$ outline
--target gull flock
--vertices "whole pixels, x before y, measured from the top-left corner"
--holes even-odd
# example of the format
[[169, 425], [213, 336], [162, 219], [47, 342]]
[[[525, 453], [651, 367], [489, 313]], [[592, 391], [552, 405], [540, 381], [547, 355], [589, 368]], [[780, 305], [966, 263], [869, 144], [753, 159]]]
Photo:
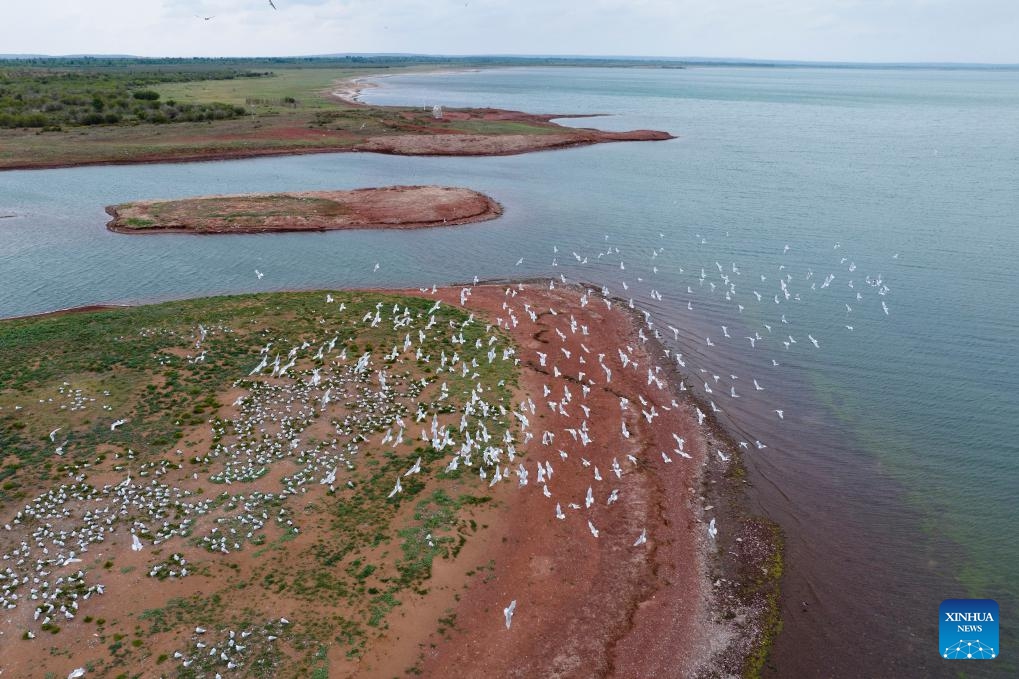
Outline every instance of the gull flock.
[[[252, 362], [250, 374], [234, 384], [245, 392], [232, 403], [233, 417], [211, 419], [213, 442], [207, 451], [175, 450], [176, 458], [141, 461], [130, 451], [120, 458], [124, 475], [118, 483], [91, 484], [88, 465], [75, 465], [65, 482], [28, 502], [0, 525], [0, 609], [10, 612], [27, 606], [32, 613], [24, 637], [32, 638], [47, 625], [74, 621], [93, 598], [107, 593], [100, 574], [80, 566], [95, 551], [105, 557], [123, 549], [142, 554], [165, 543], [176, 547], [170, 557], [147, 565], [149, 578], [179, 579], [191, 576], [190, 565], [177, 545], [191, 543], [213, 556], [246, 549], [268, 523], [294, 535], [301, 531], [300, 522], [288, 508], [288, 499], [319, 488], [340, 489], [365, 448], [408, 451], [421, 442], [445, 456], [440, 473], [466, 472], [488, 487], [504, 484], [539, 490], [548, 501], [549, 514], [586, 530], [594, 541], [602, 537], [597, 511], [611, 511], [622, 490], [612, 485], [640, 463], [639, 452], [608, 455], [617, 442], [592, 440], [590, 418], [604, 416], [619, 417], [619, 447], [632, 436], [636, 418], [649, 422], [679, 407], [660, 367], [644, 364], [636, 347], [623, 344], [614, 353], [592, 351], [585, 343], [590, 328], [574, 316], [516, 301], [521, 285], [505, 287], [503, 312], [495, 323], [485, 323], [472, 313], [458, 321], [444, 312], [449, 308], [438, 299], [426, 312], [413, 313], [399, 302], [379, 301], [358, 319], [330, 296], [324, 321], [341, 319], [362, 328], [388, 329], [398, 340], [390, 349], [349, 355], [341, 327], [326, 328], [316, 340], [266, 342]], [[480, 372], [497, 363], [520, 364], [519, 352], [506, 333], [522, 321], [537, 322], [539, 314], [552, 331], [546, 352], [535, 352], [524, 359], [561, 379], [561, 392], [545, 385], [542, 396], [526, 394], [513, 403], [510, 389], [498, 394], [480, 384]], [[618, 381], [623, 370], [639, 376], [653, 392], [620, 397], [617, 413], [595, 413], [588, 402], [592, 390]], [[555, 476], [570, 467], [591, 479], [584, 497], [562, 497], [556, 494]], [[236, 644], [220, 641], [215, 658], [219, 672], [242, 668], [245, 661]], [[421, 457], [407, 453], [408, 467], [393, 478], [389, 497], [400, 496], [406, 478], [423, 472]], [[213, 350], [202, 345], [204, 338], [230, 329], [198, 327], [190, 363]], [[572, 422], [560, 431], [538, 430], [539, 408]], [[208, 643], [196, 637], [190, 647], [173, 653], [184, 668], [198, 660], [199, 645]], [[251, 488], [278, 468], [284, 468], [278, 491]], [[434, 376], [411, 380], [401, 365], [431, 366]], [[688, 458], [684, 438], [675, 434], [674, 447], [660, 458]], [[199, 495], [192, 489], [202, 480], [224, 489], [212, 497]], [[328, 426], [331, 436], [312, 445], [304, 442], [309, 431]], [[650, 539], [644, 528], [628, 538], [639, 549]], [[110, 432], [132, 426], [129, 416], [111, 421]], [[581, 307], [597, 303], [594, 290], [580, 295]], [[461, 288], [458, 303], [468, 305], [474, 287]], [[187, 477], [184, 458], [203, 469]], [[509, 628], [517, 603], [510, 603], [504, 615]], [[280, 636], [243, 628], [237, 635]], [[610, 309], [615, 303], [604, 297], [598, 303]]]
[[[423, 473], [422, 460], [406, 452], [422, 443], [445, 456], [439, 473], [469, 472], [487, 487], [503, 484], [539, 491], [548, 501], [548, 514], [599, 541], [601, 516], [621, 499], [615, 481], [654, 460], [659, 470], [696, 461], [678, 431], [667, 449], [641, 449], [632, 428], [674, 412], [707, 427], [708, 413], [722, 413], [723, 399], [769, 396], [769, 378], [689, 368], [683, 354], [664, 345], [680, 340], [681, 329], [661, 322], [628, 292], [653, 281], [666, 248], [651, 248], [646, 262], [623, 261], [618, 247], [608, 245], [593, 254], [570, 253], [578, 266], [600, 262], [645, 275], [619, 279], [622, 294], [570, 282], [563, 274], [546, 282], [549, 290], [574, 284], [581, 307], [628, 308], [638, 320], [635, 336], [603, 352], [589, 349], [590, 321], [558, 309], [518, 300], [524, 284], [505, 285], [501, 315], [489, 323], [470, 314], [457, 321], [439, 299], [424, 313], [386, 297], [357, 319], [329, 294], [320, 338], [268, 341], [253, 361], [250, 374], [233, 385], [244, 391], [233, 404], [234, 417], [212, 420], [216, 442], [203, 451], [174, 451], [202, 466], [189, 481], [204, 480], [224, 489], [214, 497], [198, 496], [184, 477], [182, 461], [139, 461], [130, 450], [123, 457], [124, 478], [116, 483], [91, 484], [87, 465], [75, 468], [64, 482], [31, 500], [0, 524], [0, 612], [29, 608], [23, 638], [31, 639], [48, 625], [75, 620], [89, 601], [106, 593], [100, 574], [80, 567], [90, 551], [124, 549], [143, 553], [152, 547], [189, 541], [213, 555], [242, 550], [269, 523], [292, 535], [301, 532], [300, 522], [288, 508], [288, 499], [319, 488], [342, 489], [366, 448], [405, 452], [409, 463], [392, 481], [389, 498], [398, 498], [407, 477]], [[828, 290], [844, 277], [850, 300], [843, 302], [848, 321], [867, 293], [878, 296], [883, 315], [891, 313], [884, 297], [891, 291], [881, 274], [859, 277], [854, 261], [837, 255], [839, 271], [817, 275], [811, 269], [794, 276], [783, 263], [774, 274], [745, 279], [737, 262], [701, 267], [695, 285], [704, 294], [730, 305], [741, 315], [754, 304], [779, 318], [749, 322], [738, 334], [732, 322], [703, 338], [704, 348], [744, 342], [751, 351], [769, 351], [772, 367], [781, 365], [777, 357], [805, 344], [822, 351], [824, 338], [795, 327], [787, 317], [805, 295]], [[216, 630], [215, 640], [201, 627], [173, 657], [183, 668], [211, 657], [218, 674], [244, 668], [249, 637], [271, 644], [290, 621], [268, 620], [252, 629]], [[504, 362], [530, 365], [560, 382], [554, 389], [546, 384], [541, 395], [483, 388], [478, 370]], [[348, 355], [343, 324], [388, 330], [399, 339], [388, 349]], [[625, 372], [640, 376], [647, 389], [619, 396], [614, 412], [596, 412], [588, 396]], [[540, 319], [552, 330], [543, 349], [522, 351], [507, 336], [520, 324]], [[188, 560], [178, 551], [148, 566], [148, 577], [177, 579], [190, 576]], [[590, 477], [583, 497], [559, 496], [554, 478], [565, 470]], [[614, 440], [594, 441], [590, 422], [611, 417], [620, 422]], [[229, 329], [198, 327], [191, 365], [206, 360], [208, 349], [198, 352], [208, 334]], [[527, 613], [516, 597], [502, 610], [505, 629]], [[286, 461], [277, 490], [251, 488]], [[59, 426], [48, 435], [56, 455], [62, 455], [69, 433]], [[572, 425], [554, 430], [539, 427], [540, 413], [550, 413]], [[654, 536], [644, 527], [628, 538], [633, 549], [642, 549]], [[90, 402], [65, 382], [60, 391], [73, 396], [73, 409], [86, 409]], [[311, 445], [305, 434], [326, 422], [331, 435]], [[715, 518], [705, 518], [704, 538], [713, 542], [721, 529]], [[460, 287], [457, 305], [467, 308], [476, 285]], [[431, 367], [430, 376], [411, 380], [405, 366]], [[130, 417], [108, 419], [111, 433], [131, 425]], [[763, 450], [768, 446], [758, 439], [738, 441], [739, 448]], [[687, 376], [675, 386], [666, 376], [673, 366]], [[667, 293], [650, 286], [649, 302], [663, 302]], [[702, 399], [677, 401], [681, 391], [698, 392]], [[683, 299], [690, 311], [696, 298], [692, 284]], [[733, 454], [719, 449], [716, 457], [725, 465]], [[438, 295], [438, 287], [419, 289], [423, 297]], [[559, 267], [559, 248], [553, 247], [552, 267]], [[786, 408], [771, 408], [778, 419], [785, 419]]]

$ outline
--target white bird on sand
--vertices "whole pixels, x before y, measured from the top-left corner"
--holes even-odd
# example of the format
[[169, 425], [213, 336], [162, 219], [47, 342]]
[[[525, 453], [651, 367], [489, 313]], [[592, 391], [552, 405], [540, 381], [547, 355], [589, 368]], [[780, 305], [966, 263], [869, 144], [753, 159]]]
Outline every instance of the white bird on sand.
[[589, 528], [592, 534], [595, 538], [599, 538], [599, 532], [590, 520], [589, 519], [588, 524]]
[[634, 548], [635, 547], [645, 544], [647, 542], [646, 529], [643, 529], [640, 535], [633, 544]]
[[780, 419], [784, 419], [784, 411], [780, 409], [776, 409], [775, 411], [778, 415]]
[[516, 606], [516, 600], [512, 600], [508, 606], [504, 608], [503, 613], [504, 613], [505, 623], [506, 629], [510, 629], [512, 622], [512, 618], [514, 614]]
[[716, 522], [714, 518], [712, 518], [709, 523], [707, 530], [708, 535], [711, 539], [715, 539], [717, 534]]
[[121, 419], [112, 423], [110, 428], [112, 432], [113, 431], [114, 431], [121, 426], [127, 422], [127, 420], [125, 419]]
[[49, 437], [51, 441], [51, 442], [55, 442], [55, 437], [58, 432], [63, 428], [59, 427], [50, 432]]
[[143, 545], [136, 534], [132, 534], [132, 551], [140, 551], [143, 549]]
[[80, 679], [85, 676], [86, 672], [85, 668], [76, 668], [68, 675], [68, 679]]
[[753, 384], [755, 388], [755, 390], [760, 391], [761, 391], [765, 389], [760, 385], [756, 379], [753, 379]]

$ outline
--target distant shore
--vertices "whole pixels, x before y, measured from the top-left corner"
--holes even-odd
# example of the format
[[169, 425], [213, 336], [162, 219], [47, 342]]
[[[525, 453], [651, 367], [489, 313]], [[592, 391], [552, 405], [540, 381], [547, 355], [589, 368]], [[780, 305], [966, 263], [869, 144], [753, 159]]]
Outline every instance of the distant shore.
[[83, 166], [212, 161], [319, 153], [359, 152], [419, 156], [487, 156], [510, 155], [620, 141], [661, 141], [675, 138], [668, 132], [649, 130], [619, 132], [561, 126], [552, 120], [573, 117], [592, 117], [569, 114], [536, 114], [496, 109], [444, 109], [439, 116], [416, 107], [371, 106], [359, 101], [359, 92], [375, 84], [363, 77], [331, 82], [315, 95], [334, 102], [334, 107], [311, 106], [237, 117], [230, 120], [160, 124], [86, 126], [46, 132], [11, 129], [0, 129], [0, 170], [48, 169]]
[[[390, 74], [380, 73], [367, 76], [361, 76], [336, 82], [337, 88], [329, 92], [332, 97], [347, 104], [358, 106], [371, 106], [360, 99], [362, 91], [380, 87], [376, 81], [396, 75], [405, 75], [401, 73]], [[464, 68], [462, 69], [447, 69], [431, 70], [418, 73], [420, 75], [440, 75], [447, 74], [481, 72], [479, 68]]]
[[167, 201], [140, 201], [110, 206], [105, 209], [113, 218], [106, 226], [111, 231], [128, 234], [175, 233], [224, 234], [365, 229], [412, 229], [460, 225], [494, 219], [502, 214], [502, 206], [490, 197], [470, 189], [433, 186], [393, 186], [342, 191], [273, 193], [209, 196]]

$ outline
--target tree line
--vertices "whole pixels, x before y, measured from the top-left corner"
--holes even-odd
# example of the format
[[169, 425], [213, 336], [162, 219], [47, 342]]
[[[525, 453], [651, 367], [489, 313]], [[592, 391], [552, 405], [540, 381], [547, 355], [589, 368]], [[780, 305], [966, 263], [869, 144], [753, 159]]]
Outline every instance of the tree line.
[[9, 69], [0, 69], [0, 128], [36, 128], [51, 129], [81, 126], [221, 120], [246, 115], [246, 108], [217, 102], [201, 103], [183, 103], [172, 100], [164, 100], [150, 87], [161, 83], [245, 77], [264, 77], [271, 74], [264, 72], [205, 71], [201, 72], [112, 73], [77, 70]]

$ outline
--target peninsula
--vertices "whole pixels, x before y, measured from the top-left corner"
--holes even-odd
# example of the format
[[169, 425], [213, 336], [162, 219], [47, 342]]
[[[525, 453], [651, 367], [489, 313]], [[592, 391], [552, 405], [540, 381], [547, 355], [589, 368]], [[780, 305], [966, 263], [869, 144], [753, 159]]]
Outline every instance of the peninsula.
[[440, 106], [369, 106], [348, 96], [367, 86], [364, 77], [442, 67], [436, 63], [393, 64], [381, 57], [356, 68], [344, 59], [214, 60], [206, 64], [180, 64], [172, 60], [148, 59], [123, 60], [112, 63], [73, 59], [38, 59], [29, 64], [0, 60], [0, 83], [12, 95], [0, 100], [0, 170], [48, 168], [89, 165], [200, 161], [314, 153], [367, 152], [401, 155], [476, 156], [516, 154], [617, 141], [651, 141], [672, 139], [672, 134], [654, 130], [610, 131], [559, 125], [553, 119], [575, 117], [484, 108], [458, 109]]

